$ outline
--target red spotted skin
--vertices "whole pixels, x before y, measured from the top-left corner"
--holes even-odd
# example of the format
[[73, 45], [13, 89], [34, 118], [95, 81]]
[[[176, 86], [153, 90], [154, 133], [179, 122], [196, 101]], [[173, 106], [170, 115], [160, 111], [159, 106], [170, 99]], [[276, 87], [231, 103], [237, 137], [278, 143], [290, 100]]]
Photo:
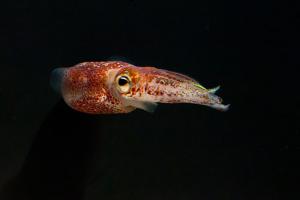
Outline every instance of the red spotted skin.
[[106, 83], [108, 78], [108, 71], [112, 69], [117, 69], [131, 65], [126, 63], [120, 62], [86, 62], [76, 65], [73, 67], [67, 69], [62, 85], [62, 90], [63, 96], [68, 105], [74, 109], [82, 112], [94, 114], [104, 114], [121, 113], [125, 113], [129, 112], [133, 110], [133, 108], [125, 107], [122, 105], [121, 101], [112, 94], [109, 87]]
[[[61, 86], [61, 92], [64, 99], [67, 104], [74, 109], [81, 112], [93, 114], [105, 114], [128, 113], [138, 108], [147, 110], [143, 105], [144, 102], [159, 103], [189, 103], [207, 105], [219, 105], [223, 106], [220, 98], [212, 94], [206, 89], [202, 87], [193, 79], [187, 76], [178, 73], [151, 67], [139, 67], [120, 61], [110, 61], [106, 62], [87, 62], [78, 64], [65, 70]], [[120, 91], [120, 86], [116, 78], [125, 75], [130, 78], [130, 85], [129, 90], [124, 91]]]

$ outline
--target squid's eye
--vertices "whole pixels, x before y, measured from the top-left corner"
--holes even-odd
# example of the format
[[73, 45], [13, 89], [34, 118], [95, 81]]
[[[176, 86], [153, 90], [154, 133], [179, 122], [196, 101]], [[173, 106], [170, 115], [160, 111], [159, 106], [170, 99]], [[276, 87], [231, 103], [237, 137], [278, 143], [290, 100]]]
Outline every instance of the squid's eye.
[[120, 75], [119, 77], [118, 75], [117, 82], [118, 88], [121, 93], [125, 93], [129, 92], [129, 91], [131, 87], [131, 81], [129, 77], [125, 75]]

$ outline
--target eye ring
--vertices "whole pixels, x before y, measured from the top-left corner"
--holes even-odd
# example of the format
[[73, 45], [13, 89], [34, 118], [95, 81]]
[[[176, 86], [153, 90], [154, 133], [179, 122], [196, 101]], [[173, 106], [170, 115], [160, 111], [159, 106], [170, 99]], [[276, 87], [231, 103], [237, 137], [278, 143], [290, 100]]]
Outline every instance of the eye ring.
[[118, 89], [121, 93], [128, 93], [130, 91], [131, 87], [131, 81], [130, 77], [126, 74], [122, 74], [118, 76], [116, 80], [116, 84]]

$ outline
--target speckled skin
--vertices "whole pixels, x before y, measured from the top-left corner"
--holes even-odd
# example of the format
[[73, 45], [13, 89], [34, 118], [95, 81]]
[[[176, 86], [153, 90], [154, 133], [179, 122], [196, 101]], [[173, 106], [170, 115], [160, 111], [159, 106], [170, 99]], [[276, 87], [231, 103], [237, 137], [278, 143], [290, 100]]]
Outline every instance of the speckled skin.
[[[220, 98], [210, 93], [204, 88], [196, 87], [197, 82], [193, 79], [184, 75], [177, 73], [152, 67], [137, 67], [128, 63], [117, 61], [109, 61], [105, 62], [84, 62], [69, 68], [65, 68], [61, 83], [61, 93], [66, 103], [75, 110], [82, 112], [94, 114], [103, 114], [126, 113], [133, 111], [137, 102], [182, 103], [190, 103], [206, 105], [214, 105], [218, 104], [222, 105]], [[129, 91], [125, 93], [120, 93], [117, 89], [116, 76], [126, 73], [131, 79], [131, 87]]]
[[124, 105], [122, 103], [116, 96], [112, 94], [111, 90], [111, 86], [107, 84], [109, 76], [109, 72], [112, 70], [121, 68], [126, 66], [128, 67], [132, 66], [130, 64], [118, 62], [84, 62], [67, 69], [64, 76], [62, 84], [62, 94], [64, 99], [69, 106], [76, 110], [87, 113], [96, 114], [126, 113], [131, 111], [135, 109]]

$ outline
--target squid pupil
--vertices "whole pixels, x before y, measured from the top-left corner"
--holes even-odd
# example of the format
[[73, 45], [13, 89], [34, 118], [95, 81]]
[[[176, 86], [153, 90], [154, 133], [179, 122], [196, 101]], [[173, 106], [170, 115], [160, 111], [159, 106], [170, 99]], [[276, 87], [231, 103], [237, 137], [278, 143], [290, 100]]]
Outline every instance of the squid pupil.
[[121, 86], [123, 86], [127, 84], [128, 83], [128, 79], [125, 77], [120, 77], [118, 81], [118, 84]]

